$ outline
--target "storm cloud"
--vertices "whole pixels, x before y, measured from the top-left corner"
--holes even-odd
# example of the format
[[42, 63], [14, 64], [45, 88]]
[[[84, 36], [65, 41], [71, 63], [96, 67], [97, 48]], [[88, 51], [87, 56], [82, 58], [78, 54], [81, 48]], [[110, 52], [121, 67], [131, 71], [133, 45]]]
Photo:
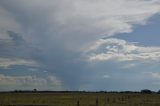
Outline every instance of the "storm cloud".
[[[122, 83], [116, 81], [123, 77], [122, 71], [118, 72], [119, 68], [123, 68], [127, 65], [138, 66], [134, 65], [136, 60], [133, 61], [128, 64], [122, 62], [118, 63], [114, 61], [106, 59], [109, 55], [113, 58], [117, 57], [117, 44], [123, 48], [121, 56], [118, 56], [118, 60], [123, 58], [127, 51], [132, 47], [138, 48], [138, 55], [144, 53], [149, 53], [148, 57], [151, 57], [152, 52], [160, 54], [159, 47], [155, 48], [143, 47], [140, 45], [135, 45], [126, 43], [121, 45], [121, 42], [128, 42], [120, 39], [115, 39], [108, 44], [107, 41], [111, 40], [113, 36], [115, 37], [121, 33], [132, 33], [135, 27], [141, 25], [141, 27], [145, 26], [150, 18], [160, 13], [160, 2], [157, 0], [102, 0], [60, 0], [34, 0], [30, 1], [22, 0], [1, 0], [0, 3], [0, 66], [1, 77], [6, 81], [13, 78], [17, 80], [21, 79], [19, 75], [20, 72], [25, 79], [29, 76], [37, 76], [34, 78], [43, 79], [46, 81], [44, 85], [54, 90], [59, 90], [59, 87], [49, 85], [49, 81], [56, 82], [60, 82], [62, 89], [79, 90], [88, 89], [92, 90], [110, 89], [113, 87], [114, 89]], [[102, 40], [103, 38], [105, 43], [110, 46], [116, 40], [115, 48], [108, 48], [110, 53], [113, 50], [112, 55], [105, 51], [103, 56], [99, 56], [106, 46], [100, 45], [92, 51], [93, 45]], [[92, 54], [96, 54], [89, 59], [91, 60], [105, 60], [102, 62], [96, 62], [88, 61], [88, 57]], [[128, 54], [131, 59], [135, 58], [131, 49], [131, 53]], [[152, 55], [153, 58], [145, 58], [149, 61], [155, 58], [160, 58]], [[35, 69], [39, 71], [30, 73], [29, 69]], [[41, 88], [41, 86], [36, 87], [42, 89], [48, 89], [46, 88]], [[115, 77], [119, 74], [119, 79]], [[0, 83], [5, 81], [0, 79]], [[144, 65], [149, 64], [141, 62]], [[12, 86], [16, 86], [16, 84], [12, 84]], [[133, 81], [133, 78], [128, 81]], [[51, 75], [54, 77], [47, 77]], [[130, 83], [127, 81], [126, 85]], [[106, 86], [110, 85], [110, 87]]]

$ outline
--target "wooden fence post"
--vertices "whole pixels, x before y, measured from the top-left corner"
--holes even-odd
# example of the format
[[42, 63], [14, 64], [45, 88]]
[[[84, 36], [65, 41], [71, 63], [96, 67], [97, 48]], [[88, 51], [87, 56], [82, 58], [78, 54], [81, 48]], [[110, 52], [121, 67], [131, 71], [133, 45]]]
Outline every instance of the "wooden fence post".
[[96, 100], [96, 106], [98, 106], [98, 97]]
[[79, 99], [77, 102], [77, 106], [80, 106]]

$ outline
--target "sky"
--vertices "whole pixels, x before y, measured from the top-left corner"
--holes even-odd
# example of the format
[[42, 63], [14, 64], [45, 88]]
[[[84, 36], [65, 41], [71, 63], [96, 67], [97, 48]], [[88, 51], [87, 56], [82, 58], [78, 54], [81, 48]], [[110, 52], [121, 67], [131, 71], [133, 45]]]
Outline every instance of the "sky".
[[148, 89], [156, 91], [160, 89], [160, 41], [159, 43], [160, 35], [160, 0], [80, 0], [34, 0], [30, 1], [24, 0], [0, 0], [0, 91], [17, 90], [32, 90], [36, 88], [38, 90], [75, 90], [98, 91], [102, 90], [111, 91], [123, 91], [127, 90], [134, 91], [138, 91], [142, 89]]

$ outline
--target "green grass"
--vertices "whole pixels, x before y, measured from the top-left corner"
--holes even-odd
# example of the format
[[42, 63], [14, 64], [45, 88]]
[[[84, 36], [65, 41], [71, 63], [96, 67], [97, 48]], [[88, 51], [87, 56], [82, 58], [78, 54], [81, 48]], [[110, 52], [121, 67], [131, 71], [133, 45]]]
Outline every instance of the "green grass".
[[95, 105], [96, 103], [96, 99], [98, 99], [98, 106], [160, 106], [160, 95], [156, 94], [131, 94], [109, 93], [0, 93], [0, 106], [9, 105], [41, 105], [60, 106], [77, 106], [77, 101], [81, 102], [80, 103], [80, 106], [86, 106]]

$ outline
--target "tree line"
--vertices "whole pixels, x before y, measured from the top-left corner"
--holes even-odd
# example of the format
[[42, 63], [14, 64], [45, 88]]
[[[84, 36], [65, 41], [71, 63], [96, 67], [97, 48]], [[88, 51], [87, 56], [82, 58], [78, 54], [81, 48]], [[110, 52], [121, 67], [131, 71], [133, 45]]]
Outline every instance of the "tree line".
[[[35, 89], [31, 90], [18, 90], [10, 91], [6, 91], [4, 92], [18, 93], [135, 93], [150, 94], [156, 94], [154, 93], [160, 94], [160, 90], [156, 92], [157, 91], [153, 91], [148, 89], [144, 89], [140, 91], [42, 91]], [[4, 91], [1, 91], [2, 94]]]

